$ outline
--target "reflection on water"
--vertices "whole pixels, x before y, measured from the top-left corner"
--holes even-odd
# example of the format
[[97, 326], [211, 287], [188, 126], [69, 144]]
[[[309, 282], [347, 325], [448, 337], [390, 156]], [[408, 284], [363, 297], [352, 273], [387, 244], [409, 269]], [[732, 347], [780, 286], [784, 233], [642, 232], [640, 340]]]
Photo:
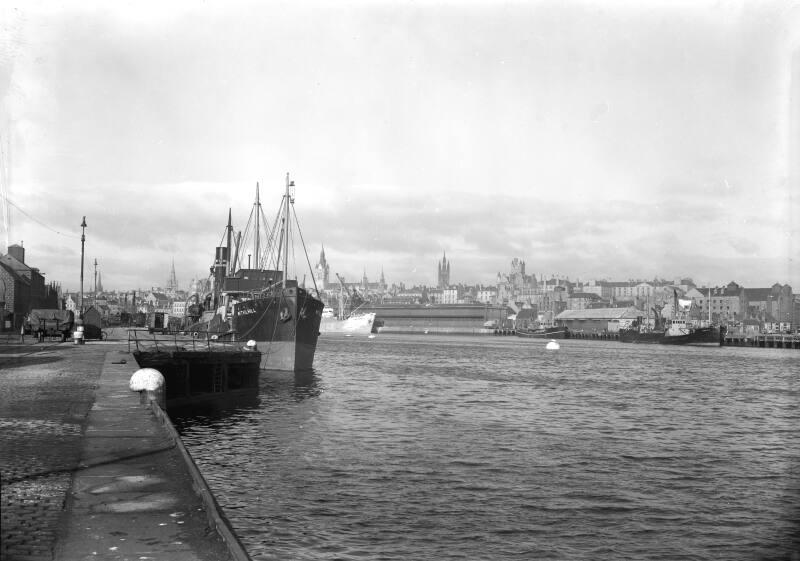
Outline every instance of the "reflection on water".
[[175, 426], [179, 428], [188, 423], [195, 423], [213, 420], [223, 420], [228, 417], [236, 416], [258, 409], [261, 403], [261, 398], [258, 392], [254, 391], [243, 392], [239, 391], [208, 397], [195, 401], [190, 404], [184, 404], [168, 407], [168, 413]]
[[717, 348], [673, 348], [605, 342], [564, 340], [558, 352], [544, 350], [545, 341], [490, 337], [380, 337], [370, 340], [320, 338], [314, 372], [298, 374], [262, 370], [258, 404], [219, 410], [217, 416], [194, 416], [179, 426], [185, 443], [253, 559], [648, 559], [789, 559], [797, 549], [798, 505], [800, 501], [800, 417], [796, 350]]
[[234, 417], [259, 408], [263, 400], [282, 399], [288, 396], [297, 402], [319, 396], [323, 390], [317, 376], [313, 370], [295, 373], [291, 372], [271, 370], [261, 370], [258, 389], [238, 391], [213, 395], [205, 395], [189, 404], [183, 403], [169, 407], [169, 414], [177, 428], [204, 422], [223, 420], [228, 417]]
[[289, 395], [297, 401], [319, 396], [323, 390], [320, 385], [318, 377], [313, 369], [301, 372], [291, 372], [271, 370], [261, 370], [261, 389], [262, 393], [278, 395]]

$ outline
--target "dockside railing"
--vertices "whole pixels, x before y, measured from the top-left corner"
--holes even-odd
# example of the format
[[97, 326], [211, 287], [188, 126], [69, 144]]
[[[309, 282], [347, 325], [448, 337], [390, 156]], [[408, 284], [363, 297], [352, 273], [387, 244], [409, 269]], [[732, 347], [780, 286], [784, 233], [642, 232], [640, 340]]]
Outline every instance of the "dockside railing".
[[190, 335], [179, 332], [167, 333], [152, 332], [146, 328], [129, 328], [128, 333], [128, 352], [132, 352], [132, 348], [140, 352], [147, 351], [164, 352], [185, 350], [202, 351], [232, 351], [242, 346], [243, 342], [236, 339], [235, 332], [216, 333], [208, 332], [196, 332]]

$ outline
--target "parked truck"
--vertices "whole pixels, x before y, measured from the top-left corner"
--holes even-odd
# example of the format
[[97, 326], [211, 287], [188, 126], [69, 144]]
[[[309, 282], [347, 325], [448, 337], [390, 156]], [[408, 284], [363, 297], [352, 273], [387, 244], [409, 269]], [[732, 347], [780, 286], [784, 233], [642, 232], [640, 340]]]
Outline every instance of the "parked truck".
[[69, 310], [47, 309], [33, 309], [24, 320], [23, 327], [26, 334], [30, 334], [35, 336], [39, 339], [46, 337], [60, 337], [62, 342], [72, 335], [74, 324], [74, 313]]

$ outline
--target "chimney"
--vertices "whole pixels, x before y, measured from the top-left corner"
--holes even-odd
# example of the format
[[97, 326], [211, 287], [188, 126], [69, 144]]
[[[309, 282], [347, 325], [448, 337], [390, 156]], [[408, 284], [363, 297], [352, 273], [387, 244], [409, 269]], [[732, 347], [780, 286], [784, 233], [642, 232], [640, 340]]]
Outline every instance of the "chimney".
[[25, 250], [23, 246], [16, 244], [8, 246], [8, 254], [10, 255], [19, 261], [24, 264], [25, 262]]

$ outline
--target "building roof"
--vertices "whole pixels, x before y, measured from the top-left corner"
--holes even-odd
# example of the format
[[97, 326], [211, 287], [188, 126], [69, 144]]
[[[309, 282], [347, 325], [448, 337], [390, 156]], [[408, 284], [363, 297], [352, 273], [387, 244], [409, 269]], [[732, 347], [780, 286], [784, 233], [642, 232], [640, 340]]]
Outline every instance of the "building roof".
[[595, 293], [578, 292], [574, 292], [570, 297], [571, 298], [575, 298], [590, 299], [595, 300], [600, 299], [600, 296]]
[[30, 285], [31, 282], [29, 278], [21, 274], [11, 266], [7, 263], [0, 260], [0, 267], [4, 270], [14, 279], [24, 284]]
[[32, 273], [32, 269], [24, 263], [15, 258], [9, 254], [0, 256], [0, 263], [6, 265], [6, 270], [14, 270], [18, 276], [28, 279], [30, 279]]
[[626, 308], [598, 308], [579, 310], [565, 310], [556, 316], [555, 320], [602, 320], [635, 318], [642, 315], [643, 312], [632, 307]]
[[752, 302], [763, 301], [768, 301], [772, 294], [772, 288], [744, 288], [745, 294], [748, 301]]

